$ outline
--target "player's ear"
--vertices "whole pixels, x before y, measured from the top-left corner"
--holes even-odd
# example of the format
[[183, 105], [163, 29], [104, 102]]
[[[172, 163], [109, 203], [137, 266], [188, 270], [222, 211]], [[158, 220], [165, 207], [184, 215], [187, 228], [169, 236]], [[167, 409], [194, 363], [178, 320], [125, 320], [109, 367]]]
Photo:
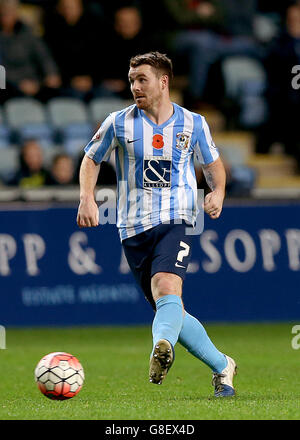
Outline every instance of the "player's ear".
[[164, 89], [169, 87], [169, 79], [168, 75], [164, 74], [161, 76], [161, 80], [162, 88]]

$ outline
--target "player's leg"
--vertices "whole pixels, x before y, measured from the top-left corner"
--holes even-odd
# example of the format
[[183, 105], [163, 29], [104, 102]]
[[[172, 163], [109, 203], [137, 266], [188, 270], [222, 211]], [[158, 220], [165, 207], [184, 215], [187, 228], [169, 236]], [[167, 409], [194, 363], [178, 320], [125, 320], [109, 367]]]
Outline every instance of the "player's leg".
[[[150, 357], [153, 358], [153, 366], [155, 366], [157, 360], [161, 359], [163, 366], [159, 363], [155, 371], [150, 367], [150, 379], [155, 383], [161, 382], [161, 376], [164, 376], [175, 358], [173, 348], [177, 340], [182, 325], [183, 313], [182, 305], [180, 300], [182, 279], [171, 273], [160, 274], [157, 268], [160, 266], [159, 253], [158, 251], [154, 257], [153, 250], [159, 241], [160, 237], [159, 232], [163, 229], [164, 234], [166, 227], [158, 227], [153, 229], [124, 240], [122, 244], [127, 261], [137, 282], [141, 287], [147, 299], [150, 303], [155, 312], [153, 324], [153, 339], [155, 342], [153, 349], [157, 346], [156, 351], [159, 356], [153, 357], [153, 350]], [[168, 251], [168, 247], [163, 246], [164, 252]], [[158, 266], [152, 264], [154, 259]], [[157, 344], [162, 339], [164, 342]]]
[[190, 236], [186, 236], [186, 223], [174, 223], [170, 224], [162, 224], [155, 229], [156, 235], [156, 244], [153, 250], [152, 258], [151, 285], [152, 296], [155, 303], [156, 312], [152, 327], [153, 341], [153, 349], [150, 359], [150, 369], [149, 371], [150, 381], [154, 383], [160, 383], [165, 377], [174, 360], [174, 348], [181, 330], [183, 321], [183, 307], [181, 298], [182, 294], [182, 284], [190, 257]]
[[151, 278], [151, 287], [152, 293], [156, 306], [156, 312], [152, 327], [153, 335], [153, 346], [161, 338], [167, 339], [174, 347], [178, 339], [178, 336], [181, 330], [183, 321], [183, 310], [181, 298], [182, 279], [175, 274], [171, 273], [158, 272]]
[[218, 397], [222, 397], [233, 396], [235, 393], [233, 385], [233, 377], [236, 373], [236, 366], [235, 361], [228, 356], [219, 351], [212, 342], [203, 326], [196, 318], [185, 312], [183, 324], [178, 340], [189, 352], [210, 367], [213, 373], [213, 384], [215, 388], [215, 395]]
[[[185, 312], [181, 321], [176, 313], [172, 312], [173, 318], [169, 312], [167, 307], [163, 307], [164, 303], [172, 300], [171, 294], [177, 294], [178, 298], [175, 300], [179, 306], [179, 299], [182, 295], [182, 286], [186, 271], [191, 255], [190, 249], [192, 244], [191, 235], [186, 235], [186, 225], [174, 225], [168, 229], [167, 226], [162, 225], [156, 230], [161, 233], [161, 237], [153, 251], [153, 268], [152, 273], [159, 268], [164, 270], [170, 272], [169, 277], [178, 280], [177, 291], [175, 286], [170, 286], [166, 284], [167, 280], [166, 276], [163, 277], [164, 284], [154, 283], [156, 274], [152, 278], [152, 295], [158, 306], [162, 306], [162, 311], [155, 316], [153, 324], [153, 344], [154, 348], [158, 339], [161, 338], [169, 339], [174, 346], [177, 340], [190, 352], [199, 359], [204, 362], [212, 369], [216, 395], [230, 395], [234, 394], [232, 380], [236, 370], [236, 365], [230, 358], [222, 353], [215, 347], [201, 323], [196, 318]], [[178, 336], [176, 331], [181, 324], [182, 327]], [[158, 292], [153, 288], [159, 287]], [[159, 298], [165, 296], [165, 300]]]
[[151, 383], [161, 384], [172, 364], [174, 360], [174, 347], [178, 339], [179, 334], [181, 330], [183, 321], [183, 308], [181, 299], [182, 287], [182, 279], [177, 275], [172, 273], [158, 272], [153, 275], [151, 282], [151, 289], [156, 308], [156, 313], [152, 324], [153, 348], [150, 358], [149, 379]]
[[196, 318], [185, 311], [185, 314], [181, 331], [179, 337], [179, 341], [189, 352], [202, 361], [211, 368], [213, 372], [221, 372], [225, 368], [227, 363], [225, 355], [218, 350], [212, 342], [202, 324]]

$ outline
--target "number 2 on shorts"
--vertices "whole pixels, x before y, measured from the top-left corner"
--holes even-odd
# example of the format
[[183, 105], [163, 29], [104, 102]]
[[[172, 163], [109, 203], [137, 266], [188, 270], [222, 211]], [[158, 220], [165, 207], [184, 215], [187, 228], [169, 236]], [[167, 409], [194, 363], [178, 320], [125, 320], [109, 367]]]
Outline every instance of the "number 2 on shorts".
[[188, 256], [190, 250], [190, 246], [186, 243], [182, 241], [180, 241], [180, 247], [183, 248], [183, 249], [178, 252], [177, 259], [178, 261], [182, 262], [184, 257]]

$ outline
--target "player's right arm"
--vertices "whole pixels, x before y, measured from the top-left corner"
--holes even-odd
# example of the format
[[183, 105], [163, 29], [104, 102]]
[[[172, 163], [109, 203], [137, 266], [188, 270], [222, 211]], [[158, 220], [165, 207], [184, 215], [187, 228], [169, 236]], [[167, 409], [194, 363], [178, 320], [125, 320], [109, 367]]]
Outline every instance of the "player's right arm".
[[85, 148], [86, 155], [84, 157], [81, 164], [79, 177], [80, 189], [80, 202], [77, 217], [77, 223], [79, 227], [94, 227], [99, 225], [99, 214], [98, 207], [95, 201], [94, 193], [100, 169], [100, 162], [108, 160], [112, 151], [117, 145], [116, 141], [112, 113], [105, 120], [90, 142]]
[[81, 164], [79, 177], [80, 189], [80, 202], [78, 210], [77, 219], [77, 223], [79, 227], [93, 227], [98, 226], [99, 222], [99, 212], [98, 207], [95, 200], [94, 192], [98, 176], [100, 169], [100, 164], [95, 163], [92, 159], [85, 155], [83, 159]]

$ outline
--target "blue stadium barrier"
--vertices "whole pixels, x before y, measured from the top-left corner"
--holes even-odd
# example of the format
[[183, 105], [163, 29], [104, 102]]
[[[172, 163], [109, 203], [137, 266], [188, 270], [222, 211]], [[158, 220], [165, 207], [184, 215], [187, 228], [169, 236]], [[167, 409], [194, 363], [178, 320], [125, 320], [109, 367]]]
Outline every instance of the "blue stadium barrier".
[[[144, 324], [152, 322], [153, 312], [136, 285], [123, 256], [116, 227], [110, 224], [90, 229], [79, 229], [76, 224], [76, 208], [65, 208], [54, 206], [49, 208], [33, 207], [22, 210], [0, 210], [0, 325], [8, 326], [117, 325]], [[194, 241], [193, 254], [184, 286], [184, 300], [186, 309], [203, 321], [239, 322], [244, 321], [291, 321], [300, 319], [300, 202], [290, 205], [286, 203], [267, 206], [225, 206], [220, 219], [213, 221], [206, 216], [204, 233], [193, 237]]]

